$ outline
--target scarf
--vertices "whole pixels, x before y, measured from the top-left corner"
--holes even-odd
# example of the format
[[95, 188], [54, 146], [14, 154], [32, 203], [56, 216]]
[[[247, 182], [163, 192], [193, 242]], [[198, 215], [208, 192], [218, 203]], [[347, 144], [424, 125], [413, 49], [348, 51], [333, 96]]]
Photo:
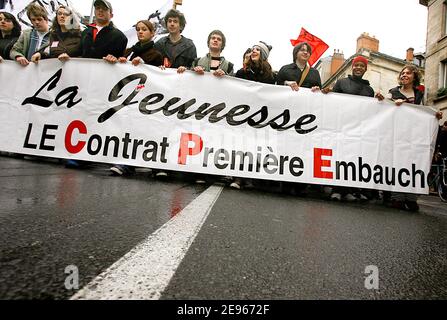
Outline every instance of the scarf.
[[147, 51], [153, 48], [154, 47], [154, 43], [153, 41], [149, 41], [149, 42], [142, 44], [141, 43], [141, 42], [136, 43], [131, 49], [132, 54], [130, 58], [130, 60], [132, 60], [137, 57], [141, 57], [142, 54]]

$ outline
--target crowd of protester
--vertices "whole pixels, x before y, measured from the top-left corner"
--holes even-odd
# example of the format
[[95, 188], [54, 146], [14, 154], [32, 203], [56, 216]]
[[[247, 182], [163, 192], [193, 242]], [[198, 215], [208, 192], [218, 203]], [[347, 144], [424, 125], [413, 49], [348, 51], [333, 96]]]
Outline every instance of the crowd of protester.
[[[375, 93], [368, 81], [362, 78], [369, 67], [367, 58], [360, 55], [354, 58], [352, 64], [352, 74], [346, 78], [338, 80], [333, 88], [322, 88], [319, 72], [309, 65], [308, 61], [312, 53], [312, 47], [305, 41], [294, 46], [292, 61], [275, 72], [267, 60], [273, 47], [263, 41], [259, 41], [243, 53], [243, 67], [235, 72], [234, 64], [221, 56], [227, 42], [225, 35], [219, 30], [210, 31], [207, 41], [209, 52], [198, 58], [194, 41], [181, 35], [187, 23], [184, 15], [174, 8], [168, 12], [164, 19], [169, 34], [154, 43], [155, 28], [149, 20], [138, 21], [135, 25], [138, 41], [133, 47], [127, 48], [127, 37], [112, 23], [113, 11], [111, 3], [106, 0], [95, 0], [94, 5], [96, 22], [81, 30], [81, 26], [72, 10], [64, 5], [59, 7], [50, 28], [46, 9], [33, 2], [26, 9], [27, 15], [32, 24], [32, 29], [23, 30], [14, 16], [6, 12], [0, 12], [0, 62], [4, 59], [13, 60], [23, 66], [45, 59], [57, 58], [63, 62], [75, 57], [101, 59], [109, 63], [131, 63], [136, 66], [146, 64], [166, 68], [175, 68], [179, 74], [191, 69], [199, 75], [209, 72], [218, 77], [231, 76], [257, 82], [289, 86], [291, 90], [298, 91], [300, 87], [309, 88], [314, 92], [322, 92], [327, 95], [333, 92], [345, 94], [365, 96], [382, 100], [386, 98], [379, 92]], [[374, 199], [383, 200], [386, 205], [394, 208], [411, 211], [418, 211], [417, 197], [413, 194], [390, 192], [380, 193], [376, 190], [341, 187], [331, 187], [328, 198], [337, 201], [366, 201]], [[421, 78], [419, 70], [414, 65], [406, 65], [401, 71], [398, 77], [398, 86], [389, 90], [389, 97], [398, 107], [403, 103], [423, 104], [423, 93], [419, 89]], [[447, 157], [447, 121], [440, 129], [435, 158]], [[305, 195], [309, 186], [305, 184], [293, 183], [282, 183], [282, 190], [294, 194]], [[253, 180], [232, 177], [225, 177], [230, 187], [238, 189], [248, 185], [253, 186]], [[112, 173], [119, 176], [136, 173], [135, 167], [117, 164], [110, 168]], [[87, 163], [76, 160], [67, 160], [66, 167], [81, 168]], [[213, 178], [202, 174], [194, 174], [194, 178], [197, 183], [204, 183]], [[156, 178], [167, 178], [171, 173], [161, 170], [152, 170]], [[443, 115], [437, 113], [438, 120]]]

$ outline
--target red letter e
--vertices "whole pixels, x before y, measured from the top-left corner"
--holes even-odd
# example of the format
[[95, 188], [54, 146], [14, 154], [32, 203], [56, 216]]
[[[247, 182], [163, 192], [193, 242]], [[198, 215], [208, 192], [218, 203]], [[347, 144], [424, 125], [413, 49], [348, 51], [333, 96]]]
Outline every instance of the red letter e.
[[333, 173], [331, 172], [326, 171], [322, 171], [322, 167], [330, 167], [331, 165], [331, 161], [329, 160], [324, 160], [323, 161], [322, 156], [332, 156], [332, 149], [328, 149], [314, 148], [314, 177], [317, 178], [329, 179], [333, 179]]

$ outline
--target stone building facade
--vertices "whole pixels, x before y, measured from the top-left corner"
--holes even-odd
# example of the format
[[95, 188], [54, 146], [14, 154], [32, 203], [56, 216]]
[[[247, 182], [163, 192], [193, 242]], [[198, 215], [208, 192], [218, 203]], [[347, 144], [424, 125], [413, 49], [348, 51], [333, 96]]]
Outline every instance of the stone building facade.
[[[424, 54], [415, 54], [413, 48], [409, 48], [403, 55], [405, 59], [396, 58], [383, 53], [379, 52], [379, 40], [372, 36], [366, 33], [362, 33], [357, 40], [357, 48], [355, 54], [345, 60], [342, 53], [335, 51], [331, 57], [322, 60], [315, 66], [319, 71], [322, 78], [323, 87], [333, 87], [336, 81], [346, 77], [352, 72], [351, 65], [354, 58], [359, 55], [365, 56], [369, 61], [367, 71], [364, 76], [364, 79], [368, 80], [375, 91], [379, 91], [385, 94], [392, 88], [398, 85], [398, 76], [403, 67], [409, 63], [418, 65], [423, 76], [424, 74]], [[327, 66], [331, 63], [331, 69]]]
[[426, 76], [425, 80], [426, 90], [426, 98], [427, 104], [433, 106], [437, 109], [443, 112], [443, 121], [447, 120], [447, 0], [419, 0], [420, 4], [428, 8], [427, 30], [426, 53]]

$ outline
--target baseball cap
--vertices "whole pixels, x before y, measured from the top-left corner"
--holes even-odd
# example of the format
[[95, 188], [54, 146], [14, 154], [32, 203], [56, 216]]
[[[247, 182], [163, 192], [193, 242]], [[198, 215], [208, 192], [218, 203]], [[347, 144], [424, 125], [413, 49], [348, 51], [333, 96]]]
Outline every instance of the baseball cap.
[[101, 4], [102, 4], [112, 12], [113, 11], [112, 6], [110, 2], [106, 0], [96, 0], [94, 3], [94, 5], [95, 7]]

